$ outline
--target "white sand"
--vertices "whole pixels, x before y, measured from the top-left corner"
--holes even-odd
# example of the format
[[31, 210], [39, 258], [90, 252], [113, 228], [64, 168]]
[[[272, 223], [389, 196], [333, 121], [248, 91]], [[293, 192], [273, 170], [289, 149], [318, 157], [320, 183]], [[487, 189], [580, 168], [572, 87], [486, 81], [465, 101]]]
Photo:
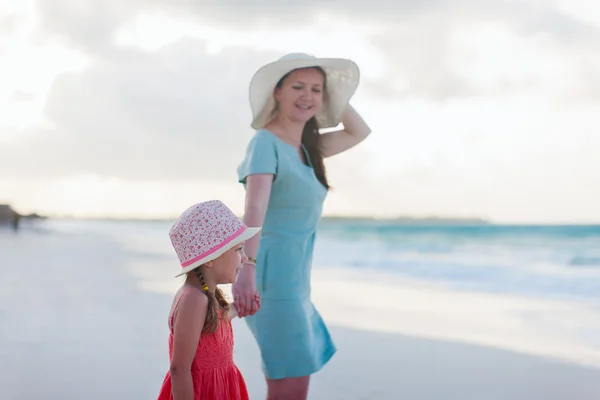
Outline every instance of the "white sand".
[[[315, 272], [315, 301], [327, 320], [338, 349], [336, 356], [312, 381], [309, 399], [467, 399], [588, 400], [600, 398], [600, 369], [580, 365], [598, 365], [598, 347], [567, 333], [584, 318], [594, 317], [593, 310], [578, 306], [479, 294], [455, 293], [437, 287], [402, 286], [386, 278], [385, 284], [360, 281], [360, 277], [332, 270]], [[174, 259], [153, 245], [137, 247], [135, 252], [98, 235], [73, 233], [45, 235], [25, 231], [16, 236], [0, 231], [0, 391], [2, 400], [31, 399], [155, 399], [168, 366], [166, 318], [176, 281], [171, 279]], [[236, 335], [235, 359], [247, 380], [252, 399], [264, 398], [265, 386], [260, 369], [258, 350], [243, 321], [235, 320]], [[527, 313], [544, 316], [542, 323], [528, 324]], [[352, 304], [362, 308], [348, 312]]]

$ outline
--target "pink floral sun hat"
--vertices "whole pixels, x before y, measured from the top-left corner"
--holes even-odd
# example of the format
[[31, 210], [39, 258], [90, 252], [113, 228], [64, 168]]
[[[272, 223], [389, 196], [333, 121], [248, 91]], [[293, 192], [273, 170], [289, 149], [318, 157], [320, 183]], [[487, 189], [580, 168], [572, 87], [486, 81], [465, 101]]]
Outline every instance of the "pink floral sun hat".
[[201, 265], [218, 257], [230, 249], [257, 234], [263, 228], [259, 227], [248, 227], [228, 208], [220, 200], [212, 200], [193, 205], [183, 212], [180, 217], [176, 220], [169, 233], [172, 244], [179, 259], [182, 269], [175, 277], [186, 274]]

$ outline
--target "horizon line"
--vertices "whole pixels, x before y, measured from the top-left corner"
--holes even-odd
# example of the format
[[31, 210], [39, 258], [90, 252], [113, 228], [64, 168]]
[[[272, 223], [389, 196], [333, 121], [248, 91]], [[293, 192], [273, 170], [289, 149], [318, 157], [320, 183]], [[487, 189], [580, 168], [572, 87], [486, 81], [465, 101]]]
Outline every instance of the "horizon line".
[[[402, 222], [455, 224], [490, 225], [536, 226], [600, 226], [600, 221], [536, 221], [498, 221], [490, 218], [476, 217], [426, 216], [380, 216], [358, 215], [341, 215], [323, 215], [320, 220], [339, 221], [349, 221]], [[145, 217], [135, 216], [83, 216], [61, 215], [42, 215], [48, 219], [57, 219], [88, 221], [145, 222], [165, 222], [177, 220], [178, 216]], [[236, 214], [239, 219], [243, 216]]]

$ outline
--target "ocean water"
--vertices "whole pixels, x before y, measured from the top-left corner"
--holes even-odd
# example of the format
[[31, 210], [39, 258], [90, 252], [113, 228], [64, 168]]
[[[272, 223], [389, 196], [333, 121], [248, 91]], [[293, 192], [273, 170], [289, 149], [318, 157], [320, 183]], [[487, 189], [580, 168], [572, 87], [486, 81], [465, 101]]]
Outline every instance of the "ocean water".
[[511, 225], [408, 225], [389, 222], [327, 222], [321, 224], [315, 258], [316, 267], [332, 265], [337, 265], [364, 271], [373, 268], [412, 278], [443, 283], [454, 289], [463, 290], [512, 294], [555, 299], [600, 300], [600, 226], [533, 226]]
[[[405, 278], [446, 285], [450, 289], [479, 292], [510, 294], [557, 300], [564, 299], [600, 303], [600, 225], [582, 226], [466, 225], [410, 225], [388, 221], [323, 220], [319, 226], [313, 266], [316, 271], [334, 267], [367, 274], [379, 271]], [[162, 257], [163, 262], [176, 264], [177, 260], [170, 246], [168, 234], [172, 221], [117, 221], [50, 220], [23, 226], [23, 231], [34, 230], [47, 234], [99, 234], [126, 245], [129, 249], [156, 259]]]

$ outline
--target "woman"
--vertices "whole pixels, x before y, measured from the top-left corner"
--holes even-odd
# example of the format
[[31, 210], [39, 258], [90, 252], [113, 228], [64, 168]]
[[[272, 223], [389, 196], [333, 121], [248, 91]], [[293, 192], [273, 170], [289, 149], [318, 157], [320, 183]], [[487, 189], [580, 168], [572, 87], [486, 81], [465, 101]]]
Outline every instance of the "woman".
[[[329, 189], [323, 159], [346, 151], [364, 140], [371, 130], [348, 103], [357, 88], [359, 77], [358, 67], [352, 61], [341, 59], [320, 59], [304, 54], [290, 54], [257, 70], [250, 85], [250, 98], [253, 115], [252, 127], [257, 131], [248, 146], [245, 158], [238, 169], [239, 181], [246, 187], [245, 223], [250, 226], [263, 226], [263, 233], [247, 241], [243, 247], [250, 260], [245, 266], [232, 290], [238, 314], [245, 319], [259, 346], [268, 387], [268, 399], [307, 399], [310, 375], [321, 369], [337, 351], [326, 327], [310, 299], [311, 264], [317, 224], [321, 216], [323, 202]], [[319, 134], [319, 128], [335, 128], [341, 120], [345, 129]], [[257, 301], [256, 290], [260, 293], [261, 305]]]

